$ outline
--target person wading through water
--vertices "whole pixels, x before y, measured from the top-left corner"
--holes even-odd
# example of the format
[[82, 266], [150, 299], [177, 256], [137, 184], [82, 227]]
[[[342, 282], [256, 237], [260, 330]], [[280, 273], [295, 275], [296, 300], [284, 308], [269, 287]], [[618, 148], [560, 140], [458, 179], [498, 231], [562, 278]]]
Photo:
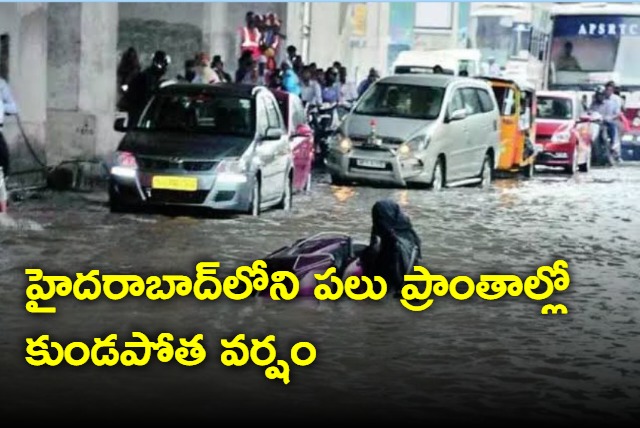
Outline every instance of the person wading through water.
[[394, 290], [394, 297], [400, 297], [401, 290], [404, 285], [404, 275], [410, 273], [412, 269], [422, 258], [421, 249], [421, 240], [414, 230], [408, 216], [404, 214], [397, 203], [388, 199], [384, 199], [375, 203], [372, 209], [372, 224], [370, 245], [363, 253], [361, 258], [365, 275], [371, 279], [375, 276], [381, 276], [386, 282], [389, 291]]

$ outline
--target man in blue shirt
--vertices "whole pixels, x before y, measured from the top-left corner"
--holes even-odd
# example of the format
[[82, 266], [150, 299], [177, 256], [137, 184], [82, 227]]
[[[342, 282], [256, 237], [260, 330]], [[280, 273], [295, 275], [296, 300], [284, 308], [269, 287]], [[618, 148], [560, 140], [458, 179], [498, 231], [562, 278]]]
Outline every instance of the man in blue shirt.
[[338, 73], [334, 68], [330, 68], [326, 73], [325, 78], [325, 84], [322, 90], [322, 99], [323, 103], [339, 103], [341, 100], [341, 94], [340, 85], [338, 81]]
[[379, 79], [379, 74], [375, 68], [371, 68], [368, 77], [359, 84], [358, 89], [358, 97], [361, 97], [364, 92], [368, 89], [370, 85]]
[[318, 82], [312, 79], [310, 67], [304, 67], [302, 71], [301, 92], [300, 98], [305, 105], [318, 105], [322, 103], [322, 91], [320, 86]]
[[9, 176], [9, 152], [7, 143], [3, 135], [2, 130], [4, 124], [5, 114], [18, 114], [18, 109], [8, 84], [4, 79], [0, 78], [0, 167], [2, 168], [4, 177]]

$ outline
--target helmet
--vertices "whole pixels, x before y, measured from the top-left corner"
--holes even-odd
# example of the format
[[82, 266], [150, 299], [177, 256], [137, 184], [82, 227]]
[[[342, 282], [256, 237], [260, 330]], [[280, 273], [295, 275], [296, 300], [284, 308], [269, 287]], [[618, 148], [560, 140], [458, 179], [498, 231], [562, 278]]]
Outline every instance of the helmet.
[[165, 70], [171, 62], [171, 60], [169, 56], [163, 51], [156, 51], [153, 57], [152, 62], [152, 66], [161, 70]]
[[601, 85], [600, 85], [595, 88], [595, 95], [603, 95], [605, 92], [605, 87]]

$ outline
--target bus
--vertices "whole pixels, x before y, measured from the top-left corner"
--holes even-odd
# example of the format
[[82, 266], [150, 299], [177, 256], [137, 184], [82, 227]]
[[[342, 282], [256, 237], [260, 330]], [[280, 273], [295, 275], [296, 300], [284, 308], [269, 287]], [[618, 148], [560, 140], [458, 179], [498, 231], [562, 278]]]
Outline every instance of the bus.
[[[622, 92], [630, 93], [634, 98], [633, 102], [638, 103], [635, 99], [640, 91], [640, 63], [637, 52], [640, 45], [640, 4], [626, 3], [575, 3], [573, 4], [556, 4], [551, 11], [552, 27], [552, 34], [545, 74], [546, 82], [545, 86], [552, 90], [567, 90], [585, 92], [593, 92], [596, 86], [612, 81], [621, 87]], [[627, 102], [631, 101], [627, 96]]]
[[481, 51], [485, 67], [491, 57], [501, 69], [501, 77], [528, 82], [538, 89], [541, 89], [544, 81], [544, 68], [551, 29], [550, 12], [552, 7], [550, 3], [502, 2], [474, 2], [470, 4], [469, 47]]

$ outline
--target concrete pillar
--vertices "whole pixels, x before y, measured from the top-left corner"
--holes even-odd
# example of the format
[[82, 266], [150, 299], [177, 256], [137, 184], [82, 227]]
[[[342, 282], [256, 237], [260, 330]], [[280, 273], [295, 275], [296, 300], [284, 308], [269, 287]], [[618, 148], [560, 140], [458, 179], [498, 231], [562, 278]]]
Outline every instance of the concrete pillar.
[[235, 53], [234, 48], [235, 39], [229, 30], [236, 28], [228, 22], [228, 3], [204, 3], [202, 28], [203, 32], [203, 49], [213, 55], [221, 55], [223, 60], [228, 69], [233, 67]]
[[49, 42], [48, 81], [48, 129], [50, 140], [47, 153], [51, 164], [70, 159], [88, 159], [108, 155], [116, 146], [120, 137], [113, 130], [116, 96], [116, 88], [118, 3], [53, 3], [49, 6], [48, 35]]
[[40, 162], [46, 162], [44, 151], [45, 144], [46, 98], [46, 89], [47, 37], [47, 3], [14, 3], [0, 5], [0, 33], [6, 33], [10, 36], [9, 59], [9, 71], [8, 80], [19, 109], [24, 136], [15, 117], [6, 117], [3, 133], [9, 145], [12, 176], [8, 184], [10, 188], [42, 184], [43, 175], [37, 173], [33, 174], [28, 172], [42, 168], [27, 146], [27, 140]]

